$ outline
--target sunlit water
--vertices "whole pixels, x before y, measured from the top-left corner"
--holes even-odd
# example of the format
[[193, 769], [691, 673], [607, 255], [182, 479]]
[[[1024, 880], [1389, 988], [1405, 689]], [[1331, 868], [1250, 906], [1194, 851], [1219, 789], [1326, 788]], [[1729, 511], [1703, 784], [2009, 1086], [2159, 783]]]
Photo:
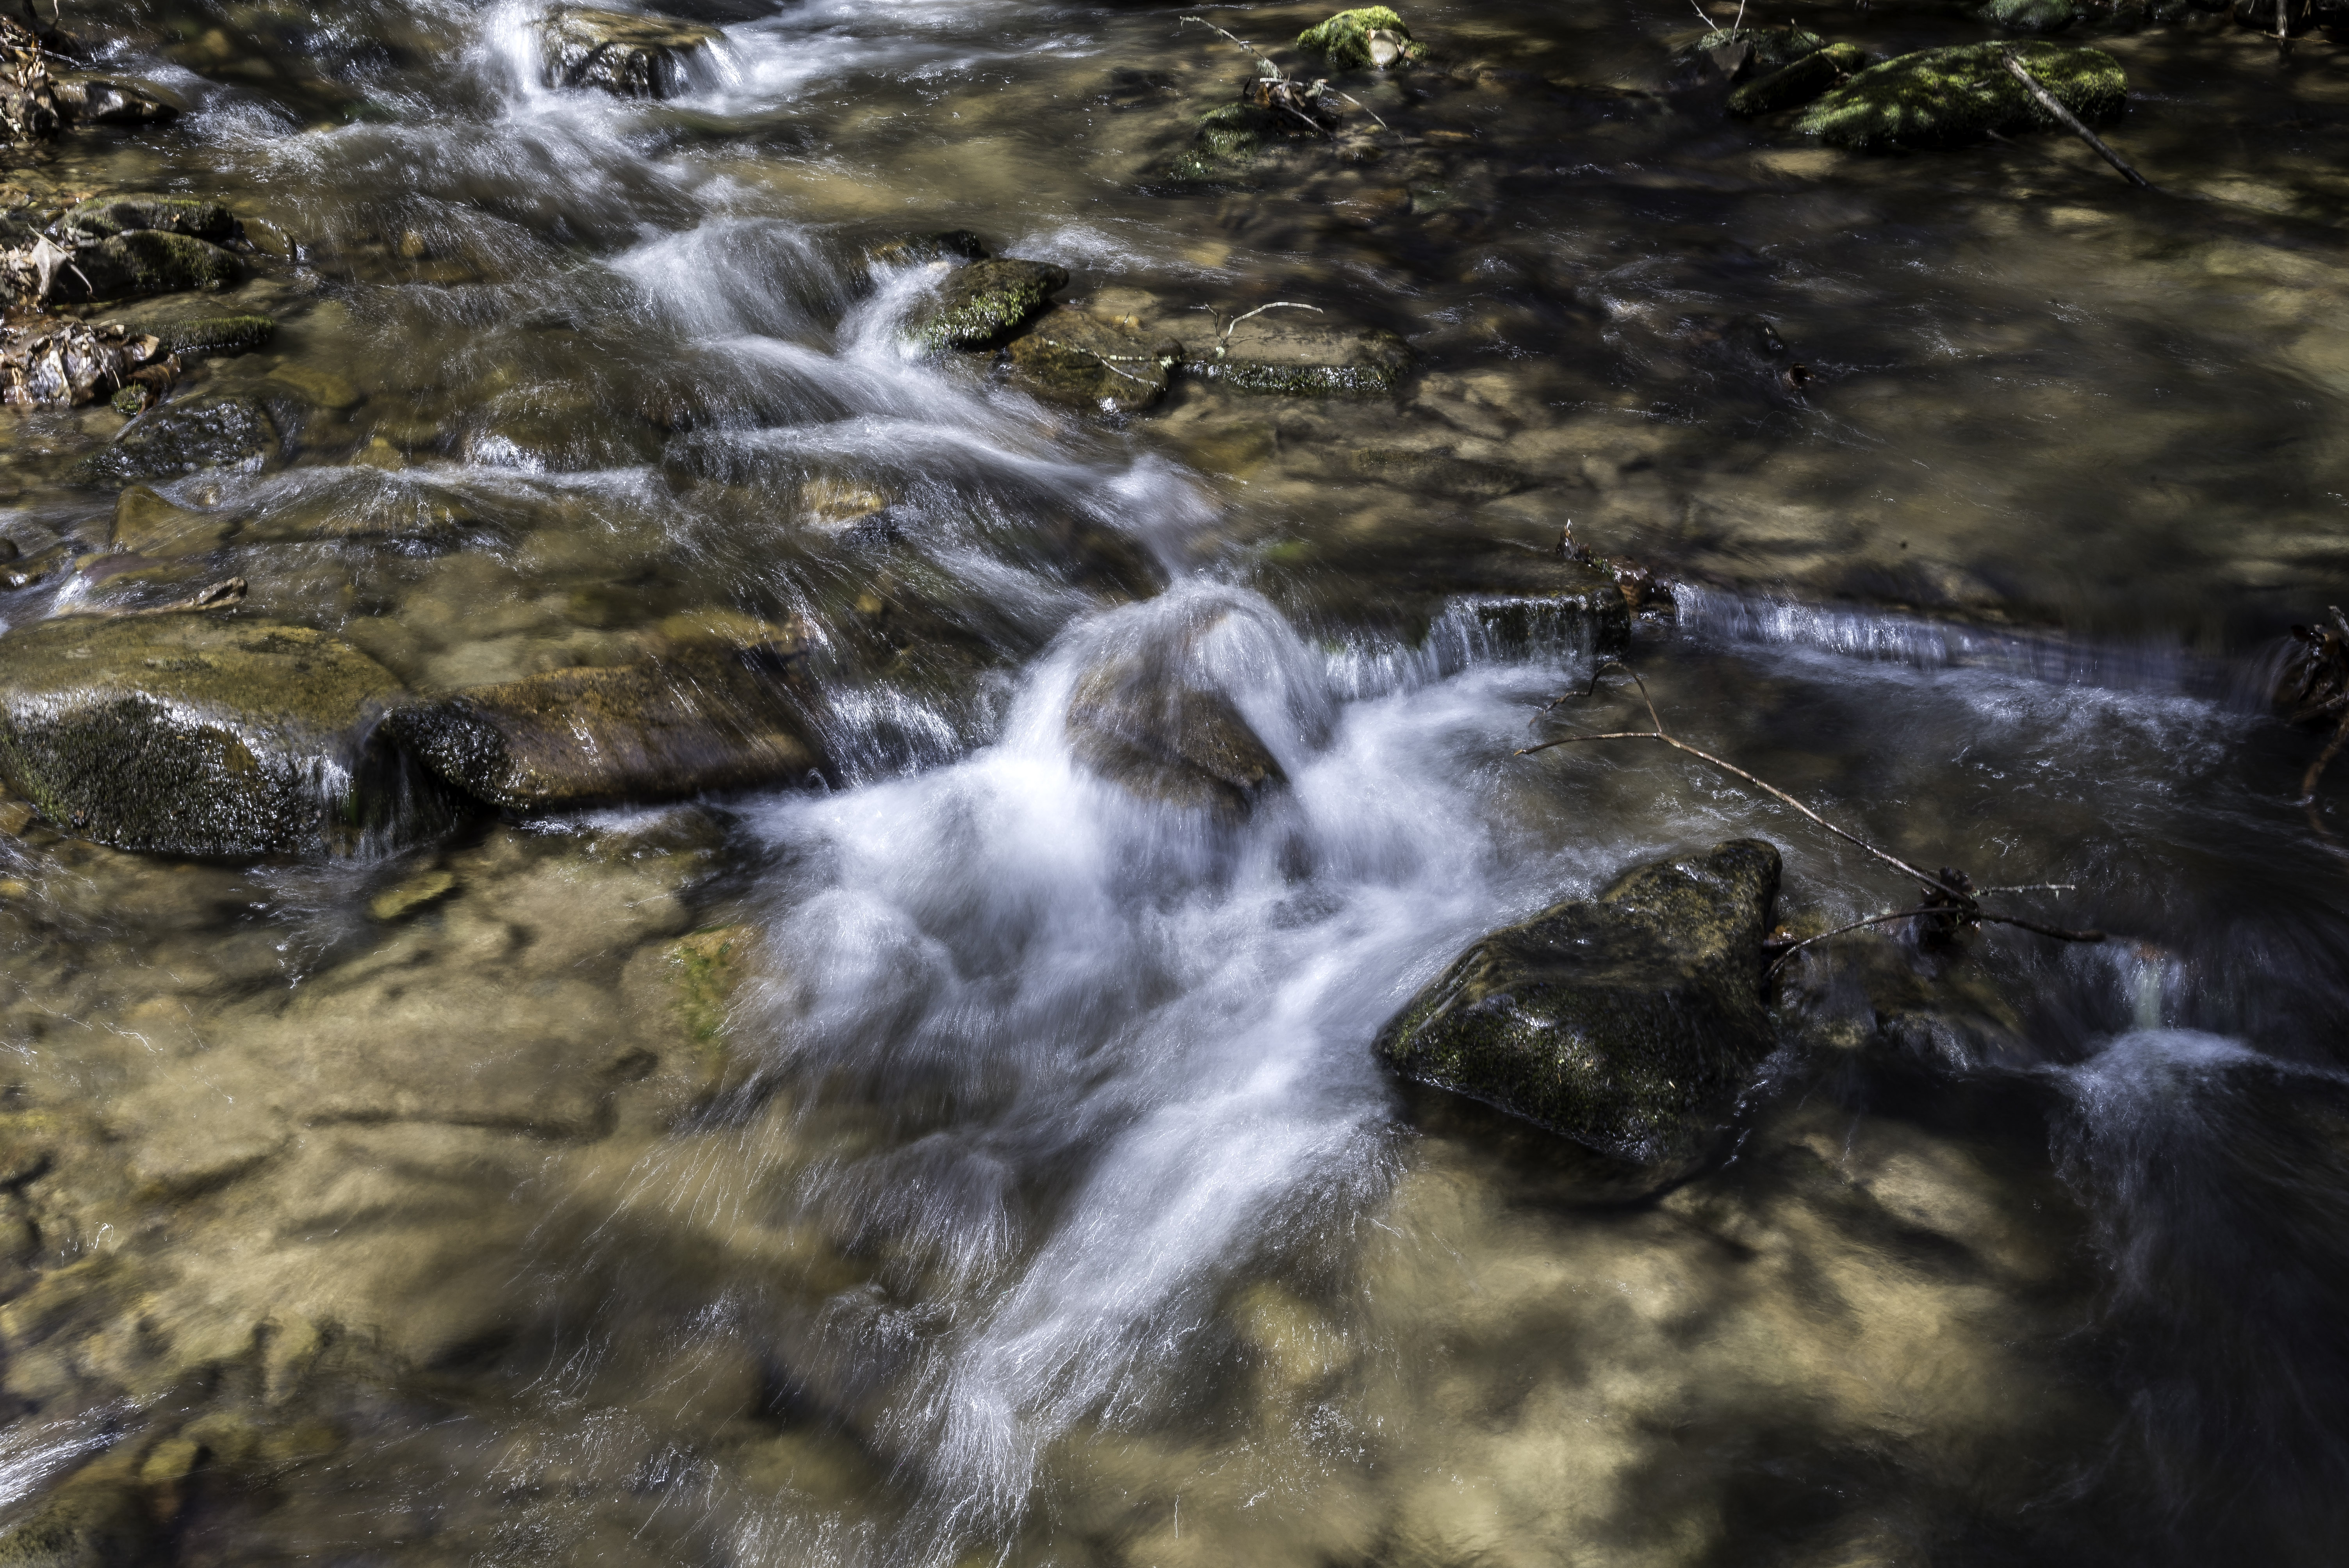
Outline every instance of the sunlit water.
[[[243, 524], [202, 565], [248, 578], [251, 609], [339, 631], [422, 690], [629, 658], [661, 615], [720, 607], [806, 626], [836, 776], [827, 788], [507, 824], [323, 866], [171, 866], [32, 835], [2, 841], [12, 1108], [81, 1130], [6, 1213], [30, 1231], [11, 1309], [0, 1502], [24, 1516], [75, 1467], [192, 1433], [208, 1457], [167, 1493], [156, 1556], [185, 1561], [1401, 1564], [2328, 1562], [2343, 1538], [2349, 1119], [2340, 1090], [2344, 870], [2293, 799], [2312, 745], [2265, 717], [2275, 633], [2343, 593], [2335, 129], [2249, 114], [2272, 90], [2312, 116], [2337, 96], [2332, 45], [2312, 37], [2281, 68], [2218, 22], [2116, 38], [2145, 96], [2122, 133], [2173, 194], [2137, 200], [2077, 149], [2033, 139], [1936, 159], [1851, 160], [1724, 124], [1663, 63], [1694, 22], [1654, 7], [1413, 12], [1443, 68], [1362, 89], [1403, 132], [1368, 163], [1302, 142], [1219, 187], [1169, 178], [1196, 115], [1246, 73], [1175, 12], [1003, 5], [740, 7], [681, 99], [636, 105], [539, 85], [526, 6], [99, 11], [87, 24], [197, 108], [168, 137], [69, 142], [32, 173], [60, 187], [188, 185], [278, 224], [303, 250], [239, 297], [285, 318], [276, 354], [352, 383], [348, 407], [285, 404], [277, 458], [160, 486]], [[1858, 935], [1796, 965], [1780, 994], [1784, 1036], [1716, 1168], [1629, 1202], [1544, 1138], [1400, 1089], [1367, 1042], [1467, 942], [1665, 851], [1758, 832], [1786, 851], [1785, 916], [1830, 925], [1914, 896], [1868, 858], [1687, 757], [1636, 743], [1513, 755], [1567, 727], [1642, 727], [1647, 710], [1581, 641], [1518, 647], [1392, 571], [1399, 540], [1548, 546], [1563, 528], [1681, 579], [1674, 616], [1643, 621], [1629, 655], [1669, 725], [1920, 864], [1958, 864], [2041, 921], [2110, 931], [2097, 947], [1985, 931], [1950, 965]], [[902, 339], [940, 268], [870, 258], [871, 242], [955, 225], [1193, 318], [1300, 296], [1411, 339], [1424, 372], [1398, 400], [1274, 405], [1195, 385], [1131, 422], [1085, 421]], [[1087, 668], [1172, 645], [1186, 684], [1230, 698], [1288, 780], [1243, 820], [1142, 799], [1078, 760], [1066, 715]], [[64, 469], [121, 421], [100, 413], [14, 427], [14, 537], [91, 541], [113, 506]], [[706, 927], [746, 932], [752, 978], [724, 1003], [721, 1047], [669, 1040], [668, 944]], [[1499, 498], [1379, 483], [1346, 455], [1398, 445], [1520, 472]], [[1810, 22], [1881, 50], [1982, 35], [1961, 18], [1882, 9]], [[406, 924], [370, 918], [368, 900], [428, 865], [459, 890]], [[885, 492], [885, 525], [812, 525], [817, 485]], [[266, 391], [263, 356], [212, 363], [188, 390]], [[10, 624], [89, 600], [71, 580], [0, 605]], [[1216, 13], [1269, 46], [1314, 12]]]

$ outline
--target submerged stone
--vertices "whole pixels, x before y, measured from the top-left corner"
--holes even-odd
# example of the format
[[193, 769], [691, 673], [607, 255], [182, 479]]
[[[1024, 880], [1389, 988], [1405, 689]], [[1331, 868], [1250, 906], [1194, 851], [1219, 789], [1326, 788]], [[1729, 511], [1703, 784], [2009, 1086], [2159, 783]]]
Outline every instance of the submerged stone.
[[1150, 408], [1164, 395], [1173, 367], [1182, 360], [1182, 345], [1168, 337], [1153, 340], [1128, 327], [1077, 309], [1058, 306], [1047, 312], [1009, 346], [1013, 384], [1044, 399], [1089, 411], [1127, 413]]
[[2098, 49], [2042, 42], [1994, 43], [1931, 49], [1903, 56], [1863, 71], [1815, 103], [1797, 124], [1803, 132], [1847, 148], [1949, 147], [1978, 139], [1991, 132], [2010, 133], [2050, 127], [2055, 122], [2003, 66], [2003, 58], [2012, 52], [2056, 100], [2086, 122], [2106, 119], [2120, 110], [2126, 99], [2126, 77], [2118, 60]]
[[1563, 903], [1479, 939], [1381, 1030], [1375, 1048], [1405, 1078], [1489, 1104], [1610, 1156], [1647, 1167], [1684, 1167], [1701, 1156], [1713, 1130], [1773, 1046], [1763, 998], [1763, 947], [1781, 872], [1779, 851], [1762, 841], [1742, 840], [1631, 869], [1593, 901]]
[[77, 250], [69, 262], [57, 268], [50, 296], [62, 301], [98, 301], [187, 291], [216, 291], [234, 285], [245, 276], [244, 265], [233, 253], [206, 241], [169, 230], [134, 229]]
[[1330, 67], [1336, 69], [1386, 68], [1399, 62], [1423, 57], [1425, 49], [1413, 42], [1409, 27], [1396, 12], [1383, 5], [1341, 11], [1299, 34], [1295, 43], [1301, 51], [1324, 56]]
[[0, 637], [0, 779], [62, 828], [119, 848], [209, 857], [317, 851], [339, 832], [370, 824], [376, 769], [367, 746], [375, 720], [402, 696], [398, 680], [357, 648], [305, 626], [180, 614], [116, 617], [72, 616], [40, 622]]
[[559, 669], [506, 683], [470, 688], [393, 714], [387, 727], [440, 778], [478, 799], [508, 810], [526, 810], [678, 799], [703, 791], [798, 781], [824, 767], [821, 747], [800, 702], [761, 657], [685, 655], [625, 665]]
[[595, 88], [622, 98], [667, 98], [680, 93], [687, 84], [689, 57], [722, 38], [719, 29], [655, 13], [633, 13], [564, 6], [554, 9], [538, 24], [544, 80], [551, 88]]
[[1184, 681], [1168, 662], [1140, 656], [1112, 661], [1088, 673], [1072, 693], [1066, 718], [1074, 755], [1091, 770], [1143, 798], [1232, 817], [1247, 816], [1268, 793], [1286, 785], [1287, 778], [1268, 748], [1226, 693]]
[[1381, 329], [1325, 325], [1319, 316], [1299, 313], [1271, 313], [1238, 322], [1220, 339], [1202, 339], [1187, 345], [1186, 371], [1242, 391], [1294, 396], [1386, 393], [1400, 384], [1413, 363], [1412, 352], [1398, 335]]
[[137, 231], [155, 231], [182, 234], [217, 244], [225, 244], [239, 237], [240, 226], [233, 212], [220, 203], [191, 197], [165, 194], [131, 194], [88, 198], [67, 210], [59, 222], [64, 231], [85, 240], [100, 240]]
[[1857, 45], [1835, 43], [1744, 85], [1731, 94], [1726, 105], [1732, 114], [1749, 118], [1779, 112], [1809, 103], [1868, 65], [1867, 54]]
[[910, 335], [930, 347], [974, 349], [996, 346], [1046, 306], [1052, 294], [1069, 283], [1067, 271], [1051, 263], [1016, 260], [977, 261], [958, 269], [942, 284], [934, 305], [909, 328]]

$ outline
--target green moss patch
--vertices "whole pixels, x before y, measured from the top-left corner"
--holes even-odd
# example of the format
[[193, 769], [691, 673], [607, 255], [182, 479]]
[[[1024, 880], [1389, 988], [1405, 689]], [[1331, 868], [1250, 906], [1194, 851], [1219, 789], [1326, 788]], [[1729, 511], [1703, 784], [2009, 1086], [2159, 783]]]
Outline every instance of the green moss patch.
[[1413, 42], [1409, 28], [1396, 12], [1382, 5], [1342, 11], [1299, 34], [1296, 41], [1299, 49], [1325, 57], [1330, 67], [1338, 69], [1361, 69], [1376, 65], [1371, 35], [1378, 32], [1390, 35], [1402, 59], [1419, 58], [1425, 51]]
[[1871, 67], [1816, 101], [1798, 123], [1801, 131], [1837, 145], [1860, 150], [1900, 146], [1926, 148], [1964, 145], [1994, 131], [2009, 133], [2052, 127], [2055, 122], [2002, 64], [2011, 51], [2054, 98], [2086, 122], [2108, 119], [2119, 111], [2126, 100], [2125, 71], [2114, 57], [2095, 48], [2034, 41], [2015, 45], [1998, 42], [1921, 51]]

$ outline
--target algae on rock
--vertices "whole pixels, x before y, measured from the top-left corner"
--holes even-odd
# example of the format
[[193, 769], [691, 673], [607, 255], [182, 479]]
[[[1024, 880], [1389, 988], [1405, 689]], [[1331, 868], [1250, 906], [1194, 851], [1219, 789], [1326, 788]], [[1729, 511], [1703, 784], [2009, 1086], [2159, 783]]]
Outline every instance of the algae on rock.
[[995, 346], [1046, 306], [1051, 294], [1068, 284], [1068, 273], [1055, 264], [1020, 260], [992, 260], [971, 263], [957, 270], [945, 281], [932, 307], [909, 327], [909, 335], [929, 347], [977, 349]]
[[1408, 26], [1395, 11], [1384, 5], [1342, 11], [1299, 34], [1295, 46], [1307, 52], [1324, 56], [1330, 67], [1336, 69], [1384, 68], [1397, 62], [1423, 57], [1425, 49], [1413, 42]]
[[1702, 1154], [1714, 1120], [1727, 1110], [1773, 1045], [1762, 996], [1763, 951], [1781, 872], [1778, 850], [1762, 841], [1740, 840], [1631, 869], [1592, 901], [1565, 903], [1479, 939], [1381, 1030], [1376, 1049], [1402, 1077], [1482, 1101], [1613, 1157], [1648, 1167], [1683, 1167]]
[[1801, 131], [1837, 145], [1862, 150], [1899, 145], [1923, 148], [1959, 146], [1994, 132], [2006, 133], [2052, 127], [2055, 122], [2002, 64], [2012, 52], [2059, 103], [2087, 122], [2116, 115], [2126, 101], [2126, 77], [2118, 60], [2098, 49], [2044, 42], [1993, 43], [1922, 50], [1871, 67], [1816, 101], [1797, 123]]

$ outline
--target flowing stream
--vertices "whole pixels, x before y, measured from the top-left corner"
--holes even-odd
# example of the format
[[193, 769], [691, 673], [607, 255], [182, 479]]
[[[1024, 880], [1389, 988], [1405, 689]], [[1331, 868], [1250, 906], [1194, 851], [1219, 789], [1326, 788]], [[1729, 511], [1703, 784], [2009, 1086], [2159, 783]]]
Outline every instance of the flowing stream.
[[[793, 625], [822, 696], [825, 777], [671, 802], [404, 820], [329, 858], [196, 861], [103, 849], [35, 821], [0, 836], [0, 1563], [699, 1563], [788, 1568], [1520, 1568], [1521, 1564], [2330, 1563], [2349, 1540], [2349, 875], [2330, 790], [2297, 799], [2323, 738], [2271, 709], [2286, 627], [2349, 595], [2349, 55], [2320, 30], [2279, 47], [2220, 13], [2096, 9], [2072, 33], [2124, 61], [2132, 107], [2109, 133], [2163, 190], [2139, 194], [2065, 137], [1865, 156], [1734, 119], [1674, 50], [1699, 34], [1686, 4], [1457, 2], [1407, 13], [1429, 60], [1348, 83], [1391, 129], [1283, 139], [1203, 176], [1198, 121], [1248, 77], [1247, 58], [1174, 7], [1009, 0], [698, 0], [722, 35], [662, 101], [546, 86], [533, 4], [98, 0], [66, 22], [190, 110], [166, 129], [85, 131], [6, 157], [10, 206], [118, 190], [207, 195], [281, 240], [227, 295], [146, 301], [122, 320], [273, 315], [267, 349], [195, 363], [172, 397], [250, 398], [272, 415], [266, 449], [144, 482], [211, 531], [127, 590], [139, 606], [233, 573], [253, 615], [331, 631], [427, 694], [628, 662], [681, 614]], [[1668, 581], [1624, 654], [1670, 728], [1922, 866], [1960, 866], [2040, 923], [2107, 931], [2095, 945], [1986, 927], [1939, 958], [1894, 928], [1809, 948], [1775, 983], [1777, 1046], [1712, 1162], [1663, 1191], [1626, 1196], [1562, 1140], [1387, 1074], [1371, 1039], [1468, 943], [1663, 853], [1759, 835], [1786, 856], [1779, 918], [1823, 930], [1914, 899], [1905, 880], [1768, 797], [1661, 745], [1525, 746], [1649, 720], [1588, 631], [1445, 574], [1481, 550], [1547, 557], [1561, 534]], [[906, 337], [952, 270], [912, 240], [953, 229], [1070, 273], [1064, 301], [1209, 328], [1276, 301], [1402, 337], [1414, 368], [1389, 395], [1287, 398], [1192, 375], [1131, 416], [1059, 407], [981, 355], [926, 351]], [[1068, 718], [1091, 672], [1148, 660], [1244, 718], [1286, 782], [1242, 814], [1170, 804], [1090, 764]], [[78, 468], [129, 428], [105, 403], [0, 418], [0, 529], [26, 554], [104, 542], [132, 504]], [[1773, 11], [1878, 54], [1996, 36], [1966, 10], [1902, 3]], [[116, 601], [88, 569], [0, 595], [8, 628]], [[1326, 13], [1279, 5], [1206, 13], [1267, 49]], [[61, 1496], [139, 1515], [46, 1547]]]

